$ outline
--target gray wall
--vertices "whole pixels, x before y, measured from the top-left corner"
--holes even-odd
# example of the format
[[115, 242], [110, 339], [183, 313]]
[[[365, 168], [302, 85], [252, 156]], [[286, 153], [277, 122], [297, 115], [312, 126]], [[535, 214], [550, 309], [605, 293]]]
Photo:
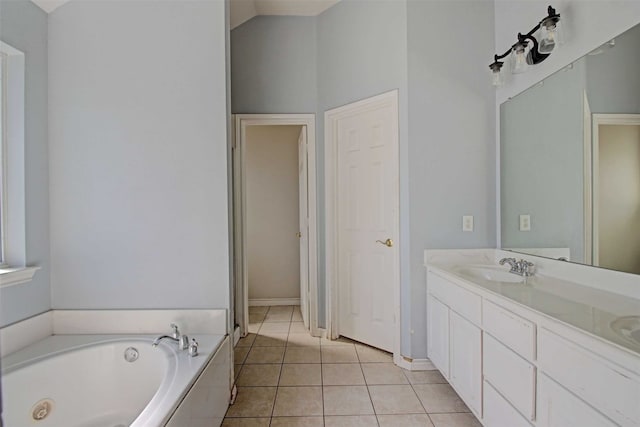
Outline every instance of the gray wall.
[[314, 113], [316, 109], [316, 39], [315, 35], [316, 21], [315, 17], [259, 16], [232, 30], [231, 57], [231, 75], [232, 113]]
[[[410, 262], [411, 274], [411, 326], [414, 331], [411, 344], [411, 356], [417, 358], [426, 356], [426, 313], [425, 270], [423, 266], [423, 249], [495, 247], [496, 219], [495, 208], [495, 91], [490, 84], [487, 66], [493, 53], [494, 9], [492, 1], [430, 1], [408, 0], [409, 142], [410, 221], [411, 242]], [[462, 215], [474, 215], [474, 232], [462, 232]]]
[[[537, 85], [501, 105], [501, 220], [502, 246], [506, 248], [570, 247], [571, 261], [584, 262], [583, 173], [583, 94], [585, 86], [585, 58], [575, 62], [573, 68], [556, 73], [545, 80], [543, 85]], [[531, 232], [519, 231], [519, 218], [520, 214], [529, 214], [531, 218]]]
[[29, 0], [0, 1], [0, 39], [25, 53], [26, 62], [25, 95], [25, 146], [26, 264], [41, 266], [31, 282], [0, 290], [0, 327], [49, 310], [51, 303], [49, 277], [49, 198], [48, 175], [47, 118], [47, 14]]
[[184, 1], [138, 2], [93, 1], [68, 3], [49, 15], [49, 116], [52, 272], [52, 307], [57, 309], [86, 308], [229, 308], [229, 258], [226, 240], [228, 230], [225, 59], [225, 2]]
[[[406, 297], [410, 277], [404, 274], [407, 270], [406, 256], [409, 243], [407, 197], [408, 179], [407, 96], [406, 22], [407, 18], [406, 1], [383, 0], [374, 2], [343, 0], [319, 16], [317, 25], [318, 55], [318, 96], [317, 117], [318, 152], [317, 161], [319, 194], [324, 195], [324, 111], [394, 89], [399, 89], [400, 159], [400, 219], [401, 299]], [[324, 204], [322, 199], [318, 208], [320, 245], [319, 258], [319, 312], [322, 317], [320, 324], [324, 325], [326, 287], [324, 247]], [[403, 351], [408, 354], [409, 348], [403, 336]], [[411, 327], [404, 321], [403, 332]]]
[[[318, 159], [320, 260], [319, 265], [319, 324], [323, 327], [325, 310], [324, 239], [324, 169], [323, 118], [326, 110], [394, 89], [399, 89], [400, 111], [400, 240], [402, 327], [402, 354], [416, 358], [426, 358], [426, 304], [423, 253], [424, 248], [469, 247], [495, 247], [495, 96], [487, 75], [481, 71], [493, 53], [493, 1], [461, 2], [385, 1], [367, 2], [344, 0], [317, 17], [317, 121]], [[283, 63], [274, 64], [245, 47], [259, 42], [267, 32], [278, 33], [277, 27], [283, 22], [263, 16], [232, 30], [232, 65], [232, 80], [236, 79], [239, 64], [246, 69], [262, 70], [254, 78], [273, 74], [279, 70], [295, 70], [299, 63], [297, 56], [282, 58]], [[232, 95], [235, 113], [258, 112], [298, 112], [295, 95], [298, 88], [275, 78], [260, 83], [271, 87], [272, 98], [249, 99], [249, 92], [234, 85]], [[476, 223], [476, 232], [461, 233], [461, 216], [473, 213]], [[284, 98], [287, 106], [276, 111], [270, 110], [270, 104], [279, 106]], [[270, 31], [253, 21], [269, 22]], [[474, 48], [460, 52], [473, 39]], [[259, 104], [252, 112], [242, 109]], [[298, 92], [309, 93], [308, 88]]]

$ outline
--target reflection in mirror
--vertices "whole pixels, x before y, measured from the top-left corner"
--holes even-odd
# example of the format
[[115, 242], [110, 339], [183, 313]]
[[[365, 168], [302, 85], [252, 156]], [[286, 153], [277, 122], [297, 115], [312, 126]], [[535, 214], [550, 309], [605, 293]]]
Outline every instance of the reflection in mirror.
[[640, 24], [631, 29], [517, 96], [502, 104], [500, 124], [501, 204], [501, 246], [522, 252], [559, 258], [564, 257], [571, 261], [640, 274]]

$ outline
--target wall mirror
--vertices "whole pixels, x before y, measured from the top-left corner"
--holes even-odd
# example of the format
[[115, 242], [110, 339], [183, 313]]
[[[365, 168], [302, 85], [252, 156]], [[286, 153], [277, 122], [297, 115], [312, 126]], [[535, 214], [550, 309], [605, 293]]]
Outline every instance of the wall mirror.
[[639, 24], [501, 105], [500, 112], [500, 147], [501, 247], [519, 252], [558, 258], [564, 257], [569, 261], [640, 274], [640, 28]]

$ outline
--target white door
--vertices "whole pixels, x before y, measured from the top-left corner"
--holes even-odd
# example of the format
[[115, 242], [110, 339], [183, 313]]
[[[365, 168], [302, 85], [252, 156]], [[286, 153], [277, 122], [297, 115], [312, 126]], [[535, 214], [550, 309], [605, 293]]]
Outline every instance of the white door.
[[308, 187], [308, 174], [307, 139], [307, 126], [302, 126], [298, 140], [299, 185], [299, 234], [298, 232], [300, 251], [300, 301], [301, 311], [305, 327], [309, 329], [308, 285], [309, 287], [309, 264], [308, 260], [309, 254], [308, 248], [309, 244], [308, 197], [307, 189]]
[[399, 277], [397, 263], [397, 246], [399, 193], [398, 184], [398, 153], [397, 102], [383, 102], [364, 108], [355, 106], [350, 115], [349, 106], [341, 108], [345, 114], [337, 120], [336, 144], [337, 248], [338, 322], [339, 334], [388, 351], [394, 351], [395, 328], [394, 292], [399, 286]]
[[454, 312], [449, 310], [450, 316], [450, 382], [455, 389], [472, 411], [481, 418], [482, 367], [481, 354], [482, 345], [481, 330], [477, 327]]

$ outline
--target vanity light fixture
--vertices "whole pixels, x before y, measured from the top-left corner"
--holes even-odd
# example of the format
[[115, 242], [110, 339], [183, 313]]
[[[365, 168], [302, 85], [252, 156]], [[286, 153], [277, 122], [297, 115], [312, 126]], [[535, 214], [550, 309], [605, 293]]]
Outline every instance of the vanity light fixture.
[[[503, 82], [502, 69], [504, 62], [500, 61], [510, 55], [511, 69], [511, 73], [522, 73], [527, 71], [529, 65], [534, 65], [540, 63], [545, 60], [554, 49], [561, 42], [560, 35], [560, 16], [552, 6], [548, 6], [548, 15], [543, 19], [531, 30], [527, 34], [518, 33], [516, 42], [503, 55], [494, 55], [494, 62], [488, 66], [492, 72], [492, 82], [494, 86], [501, 86]], [[533, 34], [540, 30], [540, 43]]]

